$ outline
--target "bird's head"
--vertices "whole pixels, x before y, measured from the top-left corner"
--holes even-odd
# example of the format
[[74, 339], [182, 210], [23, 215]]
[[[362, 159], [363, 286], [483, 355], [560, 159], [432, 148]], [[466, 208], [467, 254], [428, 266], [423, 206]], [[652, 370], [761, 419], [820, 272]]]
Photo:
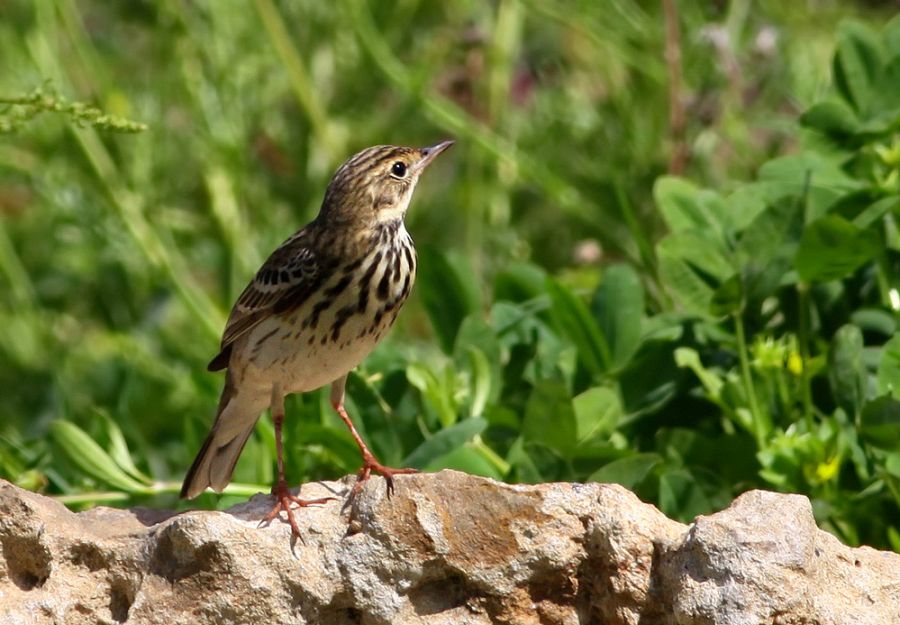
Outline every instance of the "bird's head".
[[369, 226], [402, 220], [407, 210], [414, 190], [421, 174], [438, 155], [452, 145], [454, 141], [445, 141], [430, 147], [418, 148], [391, 146], [374, 146], [361, 151], [346, 161], [334, 174], [326, 192], [320, 216], [325, 221], [348, 223]]

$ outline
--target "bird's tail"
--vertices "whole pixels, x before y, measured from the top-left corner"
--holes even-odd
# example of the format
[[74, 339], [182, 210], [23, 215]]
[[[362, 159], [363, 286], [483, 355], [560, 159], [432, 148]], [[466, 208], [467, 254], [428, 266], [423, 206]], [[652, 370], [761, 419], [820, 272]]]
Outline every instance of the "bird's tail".
[[241, 396], [237, 393], [229, 371], [226, 375], [225, 386], [219, 403], [216, 420], [185, 478], [181, 491], [180, 497], [190, 499], [196, 497], [208, 487], [221, 493], [230, 481], [238, 458], [266, 404], [265, 400], [258, 397]]

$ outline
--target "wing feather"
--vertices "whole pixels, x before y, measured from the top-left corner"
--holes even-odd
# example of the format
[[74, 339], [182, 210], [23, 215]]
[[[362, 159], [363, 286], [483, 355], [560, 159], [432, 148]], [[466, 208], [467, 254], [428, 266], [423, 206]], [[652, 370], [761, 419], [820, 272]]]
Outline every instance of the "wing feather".
[[220, 352], [209, 364], [208, 369], [212, 371], [227, 368], [232, 346], [236, 340], [251, 330], [262, 321], [273, 314], [285, 312], [304, 300], [321, 286], [325, 276], [321, 255], [316, 253], [311, 245], [307, 229], [303, 229], [286, 241], [271, 254], [239, 297], [231, 312], [222, 336]]

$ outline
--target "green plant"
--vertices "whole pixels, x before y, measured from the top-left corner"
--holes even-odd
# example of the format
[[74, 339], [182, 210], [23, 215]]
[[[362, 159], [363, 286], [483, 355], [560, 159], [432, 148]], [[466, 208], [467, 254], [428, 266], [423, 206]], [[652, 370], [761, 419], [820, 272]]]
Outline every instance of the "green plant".
[[135, 133], [147, 130], [147, 125], [117, 116], [107, 114], [95, 107], [82, 102], [72, 102], [62, 97], [52, 89], [37, 87], [27, 94], [19, 96], [0, 96], [0, 106], [4, 110], [0, 115], [0, 134], [14, 132], [40, 114], [48, 112], [60, 114], [69, 118], [76, 127], [92, 126], [100, 129], [118, 132]]
[[[790, 2], [679, 3], [685, 98], [690, 107], [684, 135], [692, 156], [684, 178], [666, 177], [668, 101], [662, 20], [657, 3], [576, 1], [556, 7], [546, 2], [336, 3], [255, 1], [238, 11], [218, 1], [132, 3], [13, 2], [0, 27], [0, 92], [18, 95], [49, 78], [62, 95], [150, 125], [148, 133], [109, 134], [69, 116], [44, 115], [0, 141], [0, 385], [0, 474], [26, 487], [44, 490], [75, 506], [104, 502], [169, 506], [211, 417], [221, 380], [204, 372], [230, 304], [264, 253], [314, 214], [332, 168], [355, 147], [388, 141], [426, 143], [450, 135], [459, 140], [452, 161], [421, 190], [409, 224], [422, 251], [420, 280], [395, 332], [349, 381], [349, 410], [382, 461], [431, 469], [447, 466], [511, 481], [594, 480], [621, 482], [678, 519], [724, 507], [740, 491], [760, 487], [808, 493], [821, 523], [847, 541], [898, 547], [897, 338], [897, 21], [879, 34], [856, 22], [840, 29], [833, 92], [822, 100], [823, 62], [836, 18], [850, 10], [877, 21], [877, 7], [826, 6], [814, 16]], [[286, 426], [288, 474], [296, 482], [356, 471], [358, 452], [322, 392], [289, 399]], [[272, 423], [263, 417], [237, 466], [236, 483], [225, 497], [204, 496], [200, 504], [224, 506], [272, 484]], [[572, 267], [575, 243], [585, 238], [600, 243], [602, 263]], [[782, 34], [766, 52], [754, 42], [769, 27]]]

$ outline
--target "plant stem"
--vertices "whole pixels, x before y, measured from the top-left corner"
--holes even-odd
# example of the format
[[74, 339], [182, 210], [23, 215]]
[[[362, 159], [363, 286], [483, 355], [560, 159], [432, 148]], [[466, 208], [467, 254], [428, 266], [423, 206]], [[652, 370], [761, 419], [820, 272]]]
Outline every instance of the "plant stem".
[[813, 415], [813, 408], [808, 370], [809, 364], [809, 286], [800, 282], [797, 287], [798, 299], [798, 346], [802, 363], [802, 371], [801, 375], [802, 385], [802, 397], [804, 417], [807, 423], [808, 429], [811, 433], [814, 426]]
[[483, 441], [480, 435], [476, 435], [473, 439], [471, 444], [475, 450], [479, 452], [502, 476], [507, 476], [511, 468], [510, 464], [501, 457]]
[[[128, 501], [135, 496], [148, 496], [164, 494], [176, 494], [180, 492], [182, 486], [180, 482], [155, 482], [144, 490], [133, 493], [121, 491], [110, 491], [77, 493], [52, 496], [55, 500], [66, 505], [75, 505], [91, 503], [114, 502]], [[261, 492], [268, 492], [268, 487], [263, 485], [239, 483], [231, 483], [223, 490], [222, 495], [251, 496]]]
[[754, 435], [756, 439], [758, 449], [762, 449], [765, 435], [762, 417], [758, 404], [750, 368], [749, 358], [742, 318], [741, 315], [737, 313], [733, 315], [742, 375], [745, 392], [747, 396], [754, 424]]

